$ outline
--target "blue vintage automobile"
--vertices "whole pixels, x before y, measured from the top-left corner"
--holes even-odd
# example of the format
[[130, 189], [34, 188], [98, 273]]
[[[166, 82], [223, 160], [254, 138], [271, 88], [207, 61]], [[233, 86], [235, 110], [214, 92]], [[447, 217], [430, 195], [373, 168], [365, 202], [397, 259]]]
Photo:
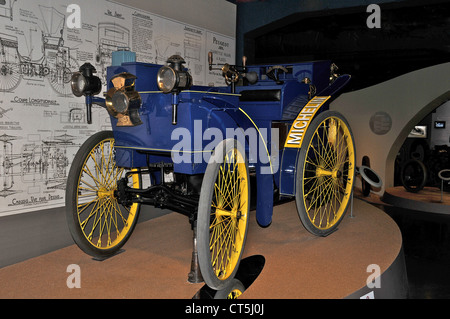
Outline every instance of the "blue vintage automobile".
[[150, 205], [171, 210], [187, 216], [194, 232], [193, 264], [189, 281], [203, 280], [210, 287], [219, 291], [232, 280], [238, 268], [244, 249], [249, 221], [249, 210], [255, 208], [258, 225], [265, 227], [271, 224], [274, 203], [286, 199], [295, 199], [300, 220], [308, 231], [318, 236], [326, 236], [335, 230], [343, 218], [351, 200], [355, 176], [355, 144], [349, 124], [342, 115], [329, 109], [329, 104], [350, 79], [349, 75], [336, 76], [336, 66], [329, 61], [246, 66], [244, 58], [242, 65], [216, 65], [209, 53], [210, 70], [221, 72], [225, 81], [224, 86], [195, 86], [182, 58], [177, 55], [168, 58], [167, 65], [133, 62], [126, 62], [107, 68], [108, 89], [104, 98], [97, 97], [101, 89], [101, 83], [92, 64], [86, 63], [71, 78], [72, 91], [77, 96], [85, 96], [88, 122], [93, 104], [104, 107], [111, 117], [112, 130], [98, 132], [85, 141], [76, 155], [70, 170], [66, 192], [67, 219], [74, 241], [85, 252], [98, 258], [106, 258], [117, 253], [130, 236], [136, 224], [141, 205]]

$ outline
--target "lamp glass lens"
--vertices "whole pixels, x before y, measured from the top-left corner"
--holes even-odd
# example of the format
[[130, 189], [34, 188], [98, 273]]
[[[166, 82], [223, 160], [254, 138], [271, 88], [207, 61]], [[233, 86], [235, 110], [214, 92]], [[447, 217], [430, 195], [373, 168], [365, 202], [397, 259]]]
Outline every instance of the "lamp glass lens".
[[82, 96], [87, 85], [87, 83], [86, 79], [81, 73], [77, 72], [75, 73], [74, 73], [71, 79], [71, 86], [73, 94], [78, 97]]
[[117, 112], [122, 113], [126, 112], [128, 108], [128, 103], [129, 105], [128, 99], [125, 93], [121, 91], [115, 92], [112, 98], [112, 102], [114, 107]]
[[158, 72], [157, 80], [159, 89], [164, 92], [170, 92], [175, 88], [176, 84], [176, 76], [175, 72], [172, 68], [168, 67], [162, 67]]

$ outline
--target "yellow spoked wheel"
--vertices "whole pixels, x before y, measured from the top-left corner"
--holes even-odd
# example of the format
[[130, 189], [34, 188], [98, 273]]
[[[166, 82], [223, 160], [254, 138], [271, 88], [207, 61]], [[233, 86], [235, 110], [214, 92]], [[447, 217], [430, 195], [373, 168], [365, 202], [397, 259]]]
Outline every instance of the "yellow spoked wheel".
[[351, 199], [355, 175], [355, 149], [353, 136], [347, 122], [343, 116], [337, 112], [331, 111], [325, 111], [317, 116], [312, 122], [305, 134], [297, 165], [296, 196], [296, 203], [299, 216], [306, 229], [317, 236], [325, 236], [334, 231], [344, 216]]
[[[69, 173], [66, 191], [66, 209], [68, 225], [72, 236], [76, 244], [86, 253], [97, 258], [103, 258], [113, 255], [125, 244], [132, 232], [138, 219], [140, 204], [135, 203], [128, 207], [120, 205], [116, 197], [117, 181], [125, 176], [124, 168], [117, 167], [114, 158], [114, 139], [112, 131], [102, 131], [91, 136], [81, 147], [75, 157]], [[130, 174], [128, 186], [139, 189], [141, 184], [140, 174]]]
[[226, 139], [217, 146], [209, 162], [203, 179], [199, 202], [197, 222], [197, 237], [199, 265], [205, 283], [211, 288], [221, 290], [234, 278], [240, 262], [244, 248], [247, 233], [248, 223], [250, 192], [248, 165], [245, 159], [245, 152], [241, 145], [234, 139]]

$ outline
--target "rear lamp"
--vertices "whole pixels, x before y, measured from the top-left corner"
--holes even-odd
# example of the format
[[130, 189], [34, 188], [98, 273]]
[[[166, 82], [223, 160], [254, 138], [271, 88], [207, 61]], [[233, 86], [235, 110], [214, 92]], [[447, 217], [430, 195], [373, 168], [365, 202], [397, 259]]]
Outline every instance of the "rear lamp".
[[185, 63], [184, 59], [178, 55], [172, 55], [167, 61], [168, 65], [161, 67], [157, 74], [157, 83], [160, 90], [164, 93], [178, 93], [183, 90], [188, 89], [192, 84], [192, 78], [190, 74], [186, 70], [182, 68], [182, 64]]

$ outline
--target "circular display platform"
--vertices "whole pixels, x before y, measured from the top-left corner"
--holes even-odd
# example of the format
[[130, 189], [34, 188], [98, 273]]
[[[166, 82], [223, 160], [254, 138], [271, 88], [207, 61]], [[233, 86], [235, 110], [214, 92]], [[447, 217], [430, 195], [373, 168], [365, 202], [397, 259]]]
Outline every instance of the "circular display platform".
[[[406, 298], [406, 273], [402, 251], [402, 239], [398, 227], [385, 213], [371, 205], [355, 199], [353, 209], [353, 218], [347, 213], [338, 230], [327, 237], [315, 237], [304, 229], [298, 217], [294, 202], [289, 202], [275, 207], [273, 221], [270, 227], [262, 228], [257, 225], [253, 210], [244, 257], [263, 256], [265, 261], [259, 275], [240, 298], [264, 299], [291, 298], [359, 298], [364, 295], [379, 298]], [[204, 285], [187, 283], [187, 277], [191, 265], [192, 243], [192, 233], [187, 217], [173, 213], [138, 224], [128, 243], [124, 247], [124, 252], [103, 261], [95, 261], [74, 245], [10, 266], [0, 269], [1, 290], [0, 298], [148, 298], [191, 299]], [[79, 265], [81, 289], [70, 289], [67, 284], [73, 277], [69, 265]], [[368, 277], [373, 276], [377, 270], [369, 265], [378, 265], [381, 288], [369, 289], [366, 285]]]
[[[373, 292], [374, 298], [407, 298], [407, 282], [402, 245], [401, 233], [395, 222], [382, 211], [362, 201], [354, 199], [353, 214], [348, 211], [338, 230], [327, 237], [315, 237], [304, 230], [299, 220], [294, 203], [289, 203], [275, 207], [273, 221], [269, 229], [263, 229], [251, 225], [246, 246], [246, 254], [262, 254], [266, 259], [264, 268], [259, 276], [241, 297], [254, 299], [265, 298], [359, 298]], [[367, 288], [367, 280], [373, 273], [371, 265], [379, 266], [381, 287], [373, 289]]]
[[397, 186], [395, 187], [387, 188], [383, 194], [382, 201], [393, 206], [418, 211], [441, 214], [450, 214], [450, 193], [446, 191], [442, 191], [438, 188], [434, 187], [425, 187], [417, 193], [407, 192], [403, 186]]

